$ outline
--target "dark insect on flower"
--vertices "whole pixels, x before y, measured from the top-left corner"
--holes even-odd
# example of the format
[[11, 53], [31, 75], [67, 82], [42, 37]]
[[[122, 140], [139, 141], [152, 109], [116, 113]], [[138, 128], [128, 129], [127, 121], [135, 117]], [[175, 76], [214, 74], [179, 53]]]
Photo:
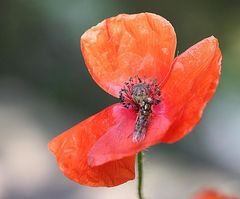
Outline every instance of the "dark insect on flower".
[[153, 80], [147, 81], [145, 77], [143, 80], [140, 77], [136, 76], [133, 79], [132, 76], [129, 80], [124, 83], [124, 86], [119, 93], [120, 102], [122, 103], [125, 108], [131, 108], [137, 111], [137, 116], [133, 132], [133, 142], [137, 143], [143, 140], [145, 137], [148, 125], [152, 110], [152, 105], [156, 105], [160, 103], [160, 90], [158, 85], [155, 80]]

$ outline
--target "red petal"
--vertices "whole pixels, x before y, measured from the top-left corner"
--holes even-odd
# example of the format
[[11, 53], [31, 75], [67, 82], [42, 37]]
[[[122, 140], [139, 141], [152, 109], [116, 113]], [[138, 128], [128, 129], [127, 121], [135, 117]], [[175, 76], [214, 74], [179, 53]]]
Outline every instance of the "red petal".
[[237, 197], [230, 196], [224, 195], [214, 190], [210, 190], [212, 189], [208, 190], [205, 190], [197, 194], [192, 198], [195, 199], [237, 199]]
[[136, 119], [137, 115], [135, 111], [122, 107], [120, 104], [113, 113], [116, 120], [116, 125], [109, 129], [107, 133], [100, 138], [92, 148], [89, 153], [89, 164], [93, 166], [101, 165], [105, 163], [110, 161], [119, 159], [133, 155], [151, 145], [158, 143], [168, 128], [170, 124], [168, 120], [164, 115], [164, 108], [160, 106], [156, 107], [153, 111], [147, 131], [145, 139], [138, 143], [133, 142], [133, 136], [134, 126]]
[[135, 173], [134, 172], [135, 156], [127, 157], [116, 161], [110, 162], [98, 167], [90, 167], [87, 162], [87, 155], [90, 149], [101, 136], [110, 128], [115, 124], [114, 112], [118, 105], [113, 105], [94, 115], [78, 124], [57, 137], [52, 140], [49, 144], [49, 148], [53, 153], [55, 155], [60, 168], [67, 177], [76, 182], [80, 184], [91, 186], [115, 186], [123, 183], [134, 178]]
[[105, 20], [84, 33], [81, 38], [81, 47], [85, 62], [92, 77], [105, 91], [118, 98], [120, 88], [122, 87], [123, 82], [136, 75], [143, 76], [150, 78], [156, 78], [160, 84], [166, 77], [170, 69], [171, 64], [173, 60], [176, 46], [176, 36], [173, 28], [167, 20], [160, 16], [150, 13], [132, 14], [131, 15], [123, 14]]
[[207, 103], [211, 98], [215, 92], [217, 85], [218, 85], [221, 67], [221, 58], [222, 58], [217, 39], [212, 36], [199, 42], [179, 56], [175, 60], [172, 71], [167, 82], [162, 91], [163, 101], [166, 107], [166, 111], [173, 122], [171, 126], [162, 141], [169, 143], [175, 142], [183, 137], [197, 124], [201, 117], [204, 109]]

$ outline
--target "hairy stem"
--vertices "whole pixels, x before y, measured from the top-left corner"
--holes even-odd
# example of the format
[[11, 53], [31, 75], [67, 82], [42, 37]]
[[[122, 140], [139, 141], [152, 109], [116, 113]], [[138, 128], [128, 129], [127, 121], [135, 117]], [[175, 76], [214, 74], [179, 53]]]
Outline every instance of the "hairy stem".
[[139, 152], [137, 156], [138, 170], [138, 197], [139, 199], [143, 199], [142, 189], [143, 185], [143, 159], [142, 161], [143, 157], [143, 152]]

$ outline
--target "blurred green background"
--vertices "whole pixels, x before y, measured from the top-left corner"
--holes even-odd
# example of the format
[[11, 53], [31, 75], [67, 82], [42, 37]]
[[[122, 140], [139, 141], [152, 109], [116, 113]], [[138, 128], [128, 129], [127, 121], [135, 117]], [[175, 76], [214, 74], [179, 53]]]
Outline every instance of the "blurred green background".
[[118, 101], [98, 87], [89, 74], [83, 60], [79, 47], [79, 38], [85, 30], [106, 18], [122, 13], [152, 12], [161, 15], [170, 21], [176, 30], [178, 42], [177, 51], [180, 53], [204, 38], [213, 35], [218, 38], [223, 55], [222, 70], [222, 76], [216, 95], [207, 108], [201, 122], [194, 131], [181, 141], [172, 145], [162, 145], [154, 146], [146, 152], [145, 161], [145, 183], [144, 192], [148, 199], [160, 198], [165, 199], [186, 199], [202, 188], [211, 187], [229, 194], [240, 195], [240, 91], [240, 1], [234, 0], [205, 0], [199, 1], [187, 0], [183, 1], [175, 0], [134, 0], [130, 1], [122, 0], [46, 0], [42, 1], [32, 0], [1, 0], [0, 7], [0, 20], [1, 24], [0, 39], [1, 46], [0, 51], [0, 199], [50, 199], [57, 198], [61, 199], [72, 198], [81, 199], [136, 198], [136, 183], [133, 181], [112, 189], [102, 188], [89, 188], [78, 185], [63, 177], [56, 164], [54, 159], [47, 149], [47, 144], [50, 139], [87, 117]]

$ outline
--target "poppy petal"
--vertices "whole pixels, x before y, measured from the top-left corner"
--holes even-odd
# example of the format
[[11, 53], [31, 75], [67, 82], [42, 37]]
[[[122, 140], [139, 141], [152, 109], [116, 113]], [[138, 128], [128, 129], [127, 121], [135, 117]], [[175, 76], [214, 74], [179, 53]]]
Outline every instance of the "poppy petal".
[[144, 76], [157, 79], [159, 83], [163, 82], [170, 70], [171, 64], [174, 58], [176, 43], [176, 37], [173, 26], [164, 18], [155, 14], [149, 13], [131, 14], [123, 14], [107, 19], [95, 26], [91, 28], [82, 35], [81, 40], [81, 48], [85, 62], [92, 77], [100, 87], [113, 96], [118, 97], [120, 89], [123, 85], [123, 82], [127, 81], [129, 77], [140, 76]]
[[85, 120], [76, 125], [62, 134], [53, 139], [49, 144], [49, 148], [55, 156], [60, 168], [67, 177], [76, 182], [80, 184], [91, 186], [107, 186], [109, 187], [118, 185], [130, 180], [134, 179], [135, 175], [135, 156], [127, 157], [120, 160], [110, 162], [98, 167], [90, 167], [87, 162], [87, 155], [90, 149], [101, 136], [115, 123], [115, 119], [113, 116], [113, 112], [118, 105], [114, 105], [107, 108]]
[[216, 191], [211, 189], [208, 189], [204, 190], [196, 194], [193, 198], [194, 199], [237, 199], [237, 197], [229, 196]]
[[215, 92], [217, 85], [218, 85], [221, 67], [221, 60], [222, 56], [218, 44], [218, 40], [212, 36], [201, 41], [190, 48], [176, 58], [170, 75], [162, 90], [163, 100], [167, 110], [166, 111], [173, 122], [171, 126], [162, 141], [168, 143], [174, 142], [185, 136], [199, 121], [202, 115], [204, 109], [207, 103], [212, 97]]
[[137, 143], [133, 141], [133, 135], [134, 127], [136, 120], [137, 114], [135, 110], [127, 109], [120, 104], [113, 113], [116, 118], [116, 125], [109, 129], [93, 146], [90, 151], [88, 155], [89, 159], [89, 164], [92, 166], [96, 166], [104, 164], [107, 162], [124, 158], [135, 154], [141, 151], [147, 147], [159, 142], [164, 134], [168, 128], [170, 124], [169, 120], [165, 116], [164, 107], [160, 106], [155, 107], [151, 116], [147, 130], [144, 140]]

